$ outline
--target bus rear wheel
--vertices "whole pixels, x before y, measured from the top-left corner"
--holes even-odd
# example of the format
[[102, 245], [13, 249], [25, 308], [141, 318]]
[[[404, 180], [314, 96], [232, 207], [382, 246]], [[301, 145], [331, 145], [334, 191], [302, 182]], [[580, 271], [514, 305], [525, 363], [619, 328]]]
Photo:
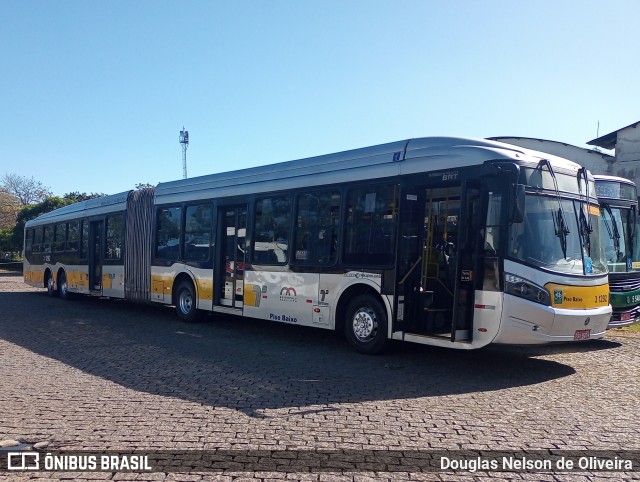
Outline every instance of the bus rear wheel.
[[189, 322], [196, 322], [198, 315], [198, 311], [196, 308], [196, 297], [195, 290], [192, 283], [188, 281], [182, 281], [178, 286], [176, 292], [176, 303], [175, 303], [177, 315], [182, 321]]
[[59, 295], [62, 299], [67, 300], [71, 299], [71, 295], [68, 290], [68, 286], [67, 282], [66, 273], [62, 271], [58, 277], [59, 281], [58, 282], [58, 287]]
[[48, 296], [53, 297], [55, 297], [57, 294], [55, 287], [52, 273], [48, 273], [46, 276], [46, 282], [47, 292]]
[[345, 335], [350, 344], [357, 350], [363, 353], [370, 354], [377, 354], [383, 352], [387, 345], [387, 318], [384, 308], [377, 299], [369, 295], [360, 295], [350, 302], [345, 313], [345, 320], [344, 325]]

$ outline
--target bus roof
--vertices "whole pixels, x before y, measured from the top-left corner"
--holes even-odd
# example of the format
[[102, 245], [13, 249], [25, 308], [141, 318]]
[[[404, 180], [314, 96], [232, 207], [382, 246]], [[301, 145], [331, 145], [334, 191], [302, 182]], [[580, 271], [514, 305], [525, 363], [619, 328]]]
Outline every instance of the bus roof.
[[59, 208], [53, 211], [44, 214], [26, 223], [25, 227], [32, 227], [45, 224], [60, 222], [85, 216], [90, 216], [125, 210], [128, 194], [132, 191], [126, 191], [121, 193], [83, 201]]
[[620, 206], [627, 205], [637, 205], [638, 201], [636, 185], [633, 181], [621, 177], [605, 175], [594, 175], [595, 182], [596, 194], [600, 203], [611, 204], [621, 203]]
[[254, 193], [336, 184], [343, 182], [382, 178], [430, 171], [452, 169], [472, 165], [479, 165], [490, 160], [530, 161], [536, 163], [541, 159], [549, 159], [555, 167], [576, 171], [581, 166], [565, 159], [512, 145], [489, 140], [452, 137], [430, 137], [411, 139], [303, 159], [167, 182], [158, 184], [155, 192], [156, 204], [164, 204], [212, 197], [242, 196]]
[[[484, 163], [491, 160], [538, 163], [542, 159], [548, 159], [555, 168], [577, 171], [580, 165], [566, 159], [513, 145], [484, 139], [452, 137], [428, 137], [411, 139], [308, 158], [231, 171], [161, 183], [155, 188], [155, 204], [164, 204], [217, 197], [242, 196], [254, 193], [336, 184], [341, 182], [373, 179], [441, 170], [447, 170]], [[124, 210], [130, 190], [120, 193], [80, 202], [54, 210], [26, 223], [26, 227], [30, 227]]]
[[597, 181], [602, 181], [615, 182], [627, 184], [635, 186], [635, 182], [629, 179], [616, 176], [594, 174], [594, 179]]

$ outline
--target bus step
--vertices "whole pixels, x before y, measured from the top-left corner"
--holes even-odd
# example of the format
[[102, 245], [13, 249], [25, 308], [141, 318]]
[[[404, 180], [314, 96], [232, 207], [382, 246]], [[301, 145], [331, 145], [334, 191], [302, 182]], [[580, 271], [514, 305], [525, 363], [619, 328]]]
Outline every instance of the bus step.
[[428, 310], [431, 305], [433, 304], [434, 298], [434, 292], [432, 291], [421, 291], [420, 293], [422, 302], [423, 310]]

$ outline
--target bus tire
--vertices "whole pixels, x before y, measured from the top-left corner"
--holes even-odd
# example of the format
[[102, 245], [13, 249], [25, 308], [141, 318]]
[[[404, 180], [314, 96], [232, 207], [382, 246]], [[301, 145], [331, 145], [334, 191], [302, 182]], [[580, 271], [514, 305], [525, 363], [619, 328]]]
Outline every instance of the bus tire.
[[370, 295], [365, 294], [356, 297], [349, 304], [345, 312], [344, 329], [346, 338], [353, 347], [361, 353], [370, 354], [378, 354], [383, 352], [387, 345], [388, 340], [387, 335], [387, 316], [383, 306], [377, 299]]
[[175, 304], [178, 317], [185, 322], [193, 322], [197, 321], [198, 315], [198, 311], [196, 308], [196, 296], [193, 284], [189, 281], [183, 281], [178, 284], [176, 292]]
[[58, 277], [58, 292], [61, 299], [68, 300], [71, 298], [71, 294], [68, 290], [68, 286], [67, 281], [66, 274], [63, 270]]
[[53, 297], [57, 296], [57, 291], [54, 284], [53, 276], [51, 272], [47, 272], [49, 273], [46, 276], [46, 284], [47, 292], [48, 296]]

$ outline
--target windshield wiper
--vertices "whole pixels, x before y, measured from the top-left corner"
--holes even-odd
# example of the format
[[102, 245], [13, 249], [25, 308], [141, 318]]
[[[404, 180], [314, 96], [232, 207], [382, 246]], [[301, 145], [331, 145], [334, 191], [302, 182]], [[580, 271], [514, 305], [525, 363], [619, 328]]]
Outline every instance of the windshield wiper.
[[559, 237], [564, 259], [568, 258], [567, 257], [567, 236], [570, 232], [563, 214], [562, 207], [560, 206], [557, 211], [553, 213], [553, 219], [554, 223], [555, 235]]
[[636, 233], [636, 227], [637, 229], [636, 223], [637, 221], [636, 216], [637, 216], [636, 212], [636, 208], [634, 205], [630, 211], [629, 209], [627, 220], [629, 228], [629, 244], [632, 254], [634, 251], [634, 240]]
[[586, 249], [587, 256], [590, 256], [590, 233], [592, 232], [592, 228], [589, 223], [583, 209], [580, 207], [580, 233], [582, 237], [585, 249]]
[[[585, 215], [585, 209], [589, 210], [589, 204], [590, 200], [589, 193], [589, 187], [587, 173], [587, 169], [583, 167], [578, 170], [577, 176], [578, 180], [578, 186], [580, 186], [580, 181], [583, 180], [585, 184], [585, 189], [586, 201], [585, 206], [580, 206], [580, 229], [587, 255], [590, 256], [590, 235], [594, 229], [589, 221], [588, 215]], [[614, 235], [616, 231], [615, 222], [612, 216], [612, 220], [614, 224]], [[619, 242], [618, 247], [619, 249]]]
[[559, 237], [564, 258], [567, 259], [567, 236], [570, 232], [568, 225], [564, 216], [556, 175], [549, 160], [547, 159], [542, 159], [537, 166], [542, 171], [543, 166], [546, 166], [551, 176], [554, 183], [555, 192], [557, 196], [558, 206], [558, 211], [553, 214], [553, 218], [555, 231], [555, 235]]
[[[620, 235], [617, 224], [612, 211], [608, 204], [604, 204], [604, 207], [608, 214], [611, 220], [611, 227], [603, 215], [603, 219], [608, 232], [609, 237], [613, 240], [616, 257], [616, 261], [619, 260], [620, 254]], [[630, 234], [630, 237], [633, 237], [633, 234]]]

